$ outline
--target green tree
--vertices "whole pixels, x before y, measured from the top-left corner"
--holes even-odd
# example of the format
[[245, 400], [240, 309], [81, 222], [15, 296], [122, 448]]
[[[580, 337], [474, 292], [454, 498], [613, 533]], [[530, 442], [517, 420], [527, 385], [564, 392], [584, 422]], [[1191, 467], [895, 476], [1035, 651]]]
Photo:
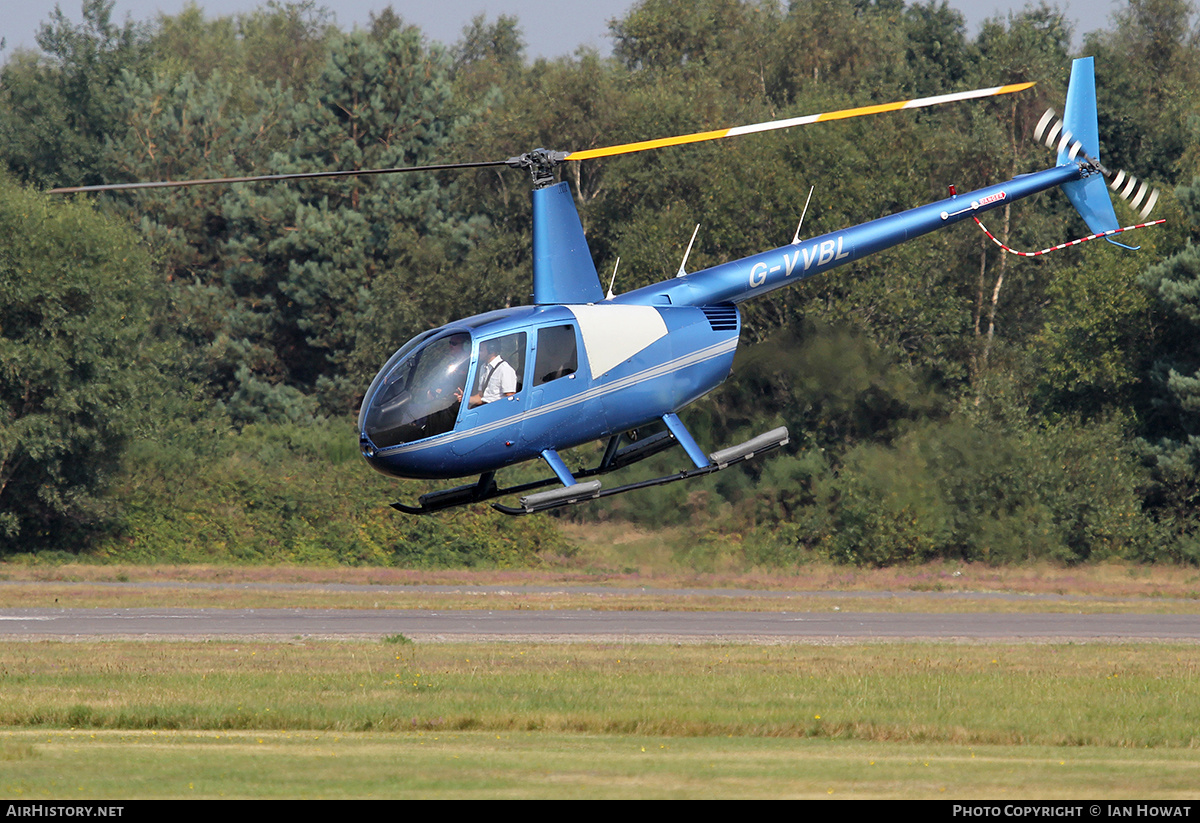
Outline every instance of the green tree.
[[[132, 216], [160, 258], [171, 287], [174, 325], [192, 345], [193, 373], [238, 420], [301, 420], [316, 412], [315, 397], [326, 414], [352, 411], [371, 374], [397, 346], [418, 330], [453, 318], [461, 293], [444, 288], [444, 272], [464, 255], [474, 228], [454, 211], [448, 187], [436, 175], [420, 174], [321, 181], [162, 190], [113, 197], [114, 205]], [[160, 74], [149, 80], [127, 76], [122, 87], [127, 125], [106, 156], [115, 177], [134, 180], [206, 178], [270, 173], [315, 172], [416, 165], [447, 160], [452, 120], [449, 58], [439, 50], [427, 50], [416, 28], [381, 23], [372, 30], [333, 38], [321, 73], [297, 90], [223, 72]]]
[[962, 412], [947, 421], [914, 427], [889, 448], [866, 443], [851, 451], [839, 473], [819, 475], [814, 484], [815, 500], [799, 542], [842, 562], [881, 565], [949, 558], [997, 563], [1044, 559], [1073, 563], [1093, 559], [1140, 556], [1153, 527], [1143, 513], [1138, 493], [1145, 476], [1127, 449], [1121, 427], [1108, 421], [1085, 426], [1073, 421], [1045, 427], [1030, 427], [1020, 414], [1011, 422]]
[[83, 23], [76, 27], [57, 6], [49, 21], [41, 27], [35, 39], [45, 55], [21, 54], [0, 69], [0, 108], [6, 113], [0, 119], [0, 157], [21, 180], [46, 185], [80, 185], [104, 182], [100, 159], [106, 137], [115, 131], [123, 113], [119, 105], [119, 81], [123, 74], [145, 72], [148, 39], [145, 27], [130, 21], [119, 27], [111, 21], [113, 0], [82, 0]]
[[964, 18], [958, 11], [951, 9], [944, 0], [929, 0], [925, 3], [915, 3], [907, 8], [904, 15], [905, 57], [911, 77], [911, 91], [924, 96], [944, 93], [955, 88], [965, 80], [977, 56], [967, 44]]
[[148, 259], [131, 231], [97, 215], [89, 205], [52, 200], [0, 177], [0, 545], [6, 551], [53, 546], [79, 548], [66, 540], [101, 522], [105, 514], [105, 483], [117, 467], [137, 421], [139, 406], [162, 389], [148, 372], [151, 295], [156, 291]]
[[[207, 386], [211, 397], [228, 399], [252, 370], [262, 381], [274, 356], [263, 322], [249, 322], [239, 304], [247, 290], [226, 275], [232, 265], [228, 210], [240, 207], [240, 194], [230, 187], [203, 186], [183, 189], [162, 189], [101, 196], [111, 209], [127, 215], [153, 250], [171, 296], [169, 311], [173, 329], [187, 342], [186, 365], [194, 382]], [[190, 71], [176, 77], [158, 74], [149, 80], [127, 75], [120, 86], [126, 116], [125, 129], [110, 141], [104, 158], [112, 179], [134, 181], [211, 178], [258, 174], [269, 168], [272, 154], [283, 149], [295, 133], [286, 125], [293, 95], [276, 84], [268, 87], [253, 78], [231, 79], [218, 71], [201, 78]]]
[[1140, 177], [1172, 183], [1183, 182], [1199, 170], [1200, 156], [1196, 148], [1196, 119], [1200, 114], [1200, 29], [1194, 5], [1186, 0], [1129, 0], [1126, 6], [1115, 14], [1115, 29], [1092, 33], [1086, 40], [1087, 51], [1096, 56], [1100, 132], [1105, 150], [1103, 158], [1110, 167], [1126, 169]]
[[286, 87], [299, 88], [308, 84], [320, 71], [326, 58], [330, 39], [337, 33], [330, 11], [315, 0], [301, 0], [297, 2], [268, 1], [265, 5], [247, 14], [236, 16], [244, 47], [246, 72], [268, 84], [278, 82]]
[[[1031, 137], [1036, 124], [1048, 105], [1059, 106], [1068, 75], [1071, 30], [1060, 12], [1043, 4], [985, 22], [976, 41], [980, 61], [972, 77], [974, 87], [994, 83], [1036, 82], [1035, 88], [1000, 101], [972, 117], [972, 142], [958, 161], [979, 183], [993, 183], [1052, 165], [1053, 155]], [[1065, 259], [1053, 257], [1032, 261], [1018, 260], [998, 248], [981, 233], [975, 233], [971, 243], [960, 246], [962, 259], [971, 259], [970, 270], [963, 266], [963, 282], [975, 281], [973, 317], [974, 347], [971, 368], [975, 392], [984, 393], [994, 350], [999, 346], [1018, 356], [1022, 343], [1038, 329], [1041, 308], [1047, 304], [1044, 289]], [[1043, 248], [1078, 236], [1083, 227], [1063, 195], [1053, 194], [1040, 199], [1049, 202], [1036, 210], [1027, 203], [1015, 207], [1008, 203], [986, 222], [1002, 242], [1016, 248]], [[1066, 235], [1068, 224], [1076, 231]]]
[[[224, 283], [238, 297], [230, 321], [232, 339], [255, 339], [270, 350], [269, 363], [247, 365], [254, 376], [289, 390], [318, 395], [326, 413], [353, 411], [371, 370], [415, 331], [448, 320], [438, 289], [441, 272], [462, 256], [471, 233], [467, 221], [451, 212], [447, 189], [433, 174], [406, 174], [317, 181], [291, 186], [246, 187], [232, 191], [223, 214], [228, 222]], [[334, 39], [323, 72], [306, 89], [304, 99], [289, 110], [285, 126], [293, 138], [288, 147], [271, 158], [273, 171], [286, 173], [411, 166], [443, 161], [453, 125], [443, 116], [450, 106], [449, 58], [439, 49], [426, 49], [418, 29], [394, 29], [379, 39], [362, 30]], [[375, 288], [386, 279], [402, 284], [381, 294]]]
[[480, 13], [464, 28], [462, 37], [454, 48], [455, 72], [460, 72], [467, 66], [476, 66], [483, 63], [490, 63], [511, 76], [523, 67], [525, 60], [525, 43], [516, 16], [501, 15], [494, 23], [488, 23], [485, 16]]
[[213, 71], [239, 82], [244, 78], [253, 78], [268, 86], [276, 84], [289, 89], [301, 88], [321, 69], [327, 50], [328, 40], [337, 30], [330, 12], [312, 1], [284, 3], [272, 0], [249, 13], [207, 19], [202, 8], [192, 1], [176, 16], [160, 15], [148, 45], [154, 73], [175, 78], [192, 72], [204, 82]]
[[[687, 68], [700, 68], [717, 58], [747, 18], [752, 5], [741, 0], [703, 0], [699, 2], [680, 2], [676, 0], [643, 0], [631, 9], [624, 18], [612, 22], [611, 27], [615, 42], [614, 56], [629, 68], [665, 71], [676, 71]], [[763, 3], [763, 8], [774, 8], [775, 4]]]
[[1192, 226], [1192, 235], [1182, 249], [1144, 272], [1139, 279], [1167, 316], [1149, 376], [1153, 392], [1153, 404], [1146, 421], [1147, 459], [1154, 468], [1157, 485], [1154, 491], [1156, 505], [1190, 520], [1200, 496], [1200, 343], [1200, 247], [1194, 241], [1200, 222], [1200, 177], [1190, 185], [1177, 187], [1176, 196]]

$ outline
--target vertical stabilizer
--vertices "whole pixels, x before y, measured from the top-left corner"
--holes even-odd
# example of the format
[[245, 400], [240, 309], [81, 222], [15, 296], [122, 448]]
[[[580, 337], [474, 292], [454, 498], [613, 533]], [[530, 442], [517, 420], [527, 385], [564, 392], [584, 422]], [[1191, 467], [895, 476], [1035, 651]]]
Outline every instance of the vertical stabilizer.
[[[1097, 110], [1093, 57], [1074, 59], [1066, 101], [1063, 130], [1058, 145], [1058, 165], [1090, 160], [1098, 163], [1100, 159]], [[1120, 228], [1103, 175], [1098, 170], [1077, 180], [1063, 184], [1062, 189], [1086, 223], [1093, 234], [1099, 234]], [[1107, 237], [1109, 242], [1124, 248], [1132, 248]]]
[[1080, 148], [1092, 159], [1099, 161], [1100, 157], [1097, 110], [1094, 71], [1094, 57], [1074, 59], [1066, 100], [1064, 116], [1064, 129], [1059, 142], [1057, 163], [1061, 165], [1079, 159]]

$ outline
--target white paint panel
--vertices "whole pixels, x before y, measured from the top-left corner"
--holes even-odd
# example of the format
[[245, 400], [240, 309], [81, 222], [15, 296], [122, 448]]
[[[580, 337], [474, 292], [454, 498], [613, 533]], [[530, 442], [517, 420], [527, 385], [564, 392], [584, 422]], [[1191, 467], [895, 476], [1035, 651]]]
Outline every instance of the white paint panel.
[[599, 304], [595, 305], [567, 305], [578, 321], [593, 380], [605, 374], [667, 334], [666, 325], [657, 309], [647, 306]]

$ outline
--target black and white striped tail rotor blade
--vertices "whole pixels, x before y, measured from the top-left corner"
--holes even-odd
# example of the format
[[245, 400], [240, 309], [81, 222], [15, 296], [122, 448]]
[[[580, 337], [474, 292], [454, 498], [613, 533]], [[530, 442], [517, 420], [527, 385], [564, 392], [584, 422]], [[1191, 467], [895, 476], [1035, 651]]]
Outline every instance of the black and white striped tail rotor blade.
[[1121, 170], [1114, 172], [1107, 169], [1084, 151], [1082, 145], [1073, 138], [1053, 109], [1047, 109], [1035, 128], [1034, 137], [1052, 150], [1060, 153], [1067, 149], [1069, 159], [1073, 160], [1077, 157], [1081, 157], [1099, 169], [1109, 183], [1111, 189], [1138, 211], [1143, 220], [1150, 214], [1159, 197], [1159, 191], [1148, 184]]
[[1060, 152], [1067, 150], [1069, 159], [1073, 160], [1080, 156], [1097, 167], [1103, 169], [1098, 160], [1092, 158], [1085, 152], [1081, 143], [1073, 139], [1071, 132], [1065, 129], [1063, 121], [1058, 117], [1052, 108], [1046, 110], [1036, 127], [1034, 133], [1036, 139], [1042, 142], [1053, 151]]
[[1119, 170], [1109, 181], [1110, 188], [1129, 203], [1140, 214], [1143, 219], [1148, 216], [1156, 203], [1160, 192], [1145, 181], [1140, 181], [1132, 175], [1126, 174], [1123, 170]]

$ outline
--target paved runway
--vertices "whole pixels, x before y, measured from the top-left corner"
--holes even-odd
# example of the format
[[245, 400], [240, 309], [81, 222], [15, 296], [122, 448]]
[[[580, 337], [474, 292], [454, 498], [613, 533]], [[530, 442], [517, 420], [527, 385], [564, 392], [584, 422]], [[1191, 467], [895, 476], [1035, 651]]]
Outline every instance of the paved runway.
[[1200, 641], [1200, 615], [1152, 615], [1039, 613], [1017, 614], [981, 613], [969, 614], [813, 612], [723, 612], [547, 610], [477, 610], [443, 611], [392, 609], [373, 610], [311, 609], [0, 609], [0, 637], [11, 639], [69, 638], [82, 639], [120, 638], [365, 637], [403, 634], [415, 640], [566, 640], [612, 642], [756, 640], [762, 642], [827, 642], [884, 639], [993, 640], [1039, 641], [1054, 640], [1138, 640]]

